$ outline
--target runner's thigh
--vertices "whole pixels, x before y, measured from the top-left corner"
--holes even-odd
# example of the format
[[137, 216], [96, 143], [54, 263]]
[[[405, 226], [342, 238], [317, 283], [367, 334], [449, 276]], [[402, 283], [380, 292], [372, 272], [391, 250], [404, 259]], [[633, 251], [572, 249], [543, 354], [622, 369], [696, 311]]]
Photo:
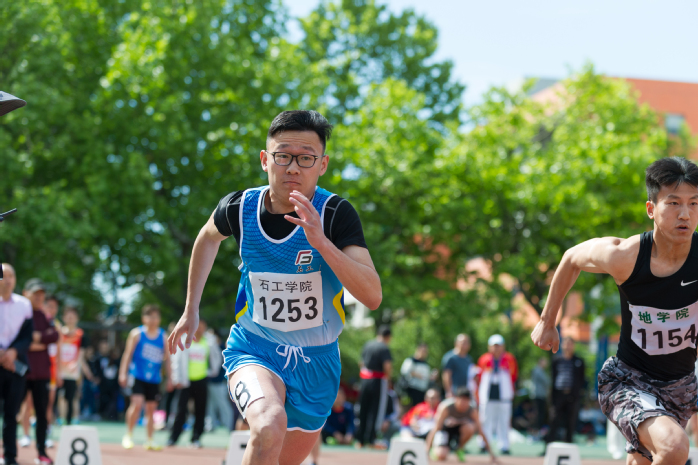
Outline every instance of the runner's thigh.
[[[229, 378], [229, 389], [232, 397], [238, 406], [239, 410], [243, 413], [250, 426], [254, 428], [254, 423], [256, 418], [263, 414], [276, 413], [280, 410], [284, 411], [285, 395], [286, 391], [285, 386], [278, 376], [269, 370], [259, 365], [245, 365], [234, 372]], [[253, 398], [257, 396], [252, 386], [247, 386], [250, 382], [252, 374], [256, 376], [263, 397], [255, 400], [246, 399], [245, 395], [243, 391], [247, 390], [249, 395]]]
[[638, 436], [640, 443], [646, 447], [655, 456], [658, 452], [671, 451], [688, 444], [688, 438], [683, 428], [672, 418], [668, 416], [659, 416], [650, 418], [642, 422], [637, 428]]

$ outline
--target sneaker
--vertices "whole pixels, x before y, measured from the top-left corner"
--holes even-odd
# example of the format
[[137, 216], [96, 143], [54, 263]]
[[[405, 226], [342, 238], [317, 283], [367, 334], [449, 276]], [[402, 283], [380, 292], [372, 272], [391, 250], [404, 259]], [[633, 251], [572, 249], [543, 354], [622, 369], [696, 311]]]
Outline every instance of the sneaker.
[[462, 449], [458, 449], [455, 451], [458, 461], [461, 462], [465, 462], [466, 460], [466, 454], [464, 450]]
[[135, 446], [134, 445], [131, 435], [127, 434], [123, 436], [122, 443], [122, 447], [126, 449], [131, 449]]
[[40, 455], [35, 461], [36, 464], [41, 465], [54, 465], [54, 464], [53, 460], [49, 457], [44, 455]]
[[31, 444], [31, 439], [29, 436], [25, 435], [19, 439], [18, 444], [21, 446], [19, 447], [25, 448], [29, 447]]
[[511, 453], [508, 449], [505, 449], [501, 450], [501, 455], [511, 455]]
[[48, 438], [45, 442], [45, 447], [48, 448], [53, 448], [55, 445], [52, 439]]
[[196, 449], [200, 449], [203, 448], [203, 447], [200, 441], [198, 440], [196, 440], [191, 442], [191, 447]]
[[429, 452], [429, 456], [430, 460], [435, 461], [439, 460], [438, 459], [437, 453], [435, 448], [432, 448]]
[[166, 447], [171, 447], [175, 446], [175, 441], [171, 440], [173, 439], [168, 439], [166, 443]]
[[160, 445], [151, 440], [149, 440], [144, 444], [144, 448], [145, 450], [154, 451], [161, 451], [164, 447]]

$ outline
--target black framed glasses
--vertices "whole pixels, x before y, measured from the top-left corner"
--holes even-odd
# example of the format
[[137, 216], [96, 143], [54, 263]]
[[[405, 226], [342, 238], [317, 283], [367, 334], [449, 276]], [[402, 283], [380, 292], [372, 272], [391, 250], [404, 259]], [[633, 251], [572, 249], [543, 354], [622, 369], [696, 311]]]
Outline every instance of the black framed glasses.
[[301, 154], [295, 155], [283, 152], [265, 152], [272, 155], [275, 163], [280, 166], [289, 166], [295, 158], [298, 165], [303, 168], [309, 168], [313, 167], [317, 159], [322, 157], [309, 154]]

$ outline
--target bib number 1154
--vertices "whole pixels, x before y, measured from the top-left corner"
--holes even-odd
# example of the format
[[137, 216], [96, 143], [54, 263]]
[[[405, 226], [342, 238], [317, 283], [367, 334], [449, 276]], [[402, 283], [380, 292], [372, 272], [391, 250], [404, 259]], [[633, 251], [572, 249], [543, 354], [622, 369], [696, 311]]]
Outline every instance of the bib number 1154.
[[[679, 347], [686, 341], [690, 341], [692, 345], [695, 345], [697, 338], [695, 324], [691, 324], [691, 325], [687, 332], [682, 335], [682, 329], [678, 328], [667, 330], [666, 331], [662, 330], [652, 332], [650, 337], [655, 338], [657, 350], [665, 349], [665, 343], [670, 347]], [[647, 349], [648, 339], [647, 329], [641, 328], [636, 331], [640, 334], [641, 340], [641, 347], [644, 351]]]

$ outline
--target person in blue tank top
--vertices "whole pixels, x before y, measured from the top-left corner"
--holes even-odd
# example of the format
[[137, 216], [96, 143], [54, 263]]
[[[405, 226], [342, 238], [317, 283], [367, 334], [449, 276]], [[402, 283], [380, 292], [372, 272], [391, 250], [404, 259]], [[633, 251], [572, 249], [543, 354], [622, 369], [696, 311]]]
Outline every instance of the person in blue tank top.
[[139, 417], [144, 404], [147, 427], [147, 440], [143, 447], [147, 450], [159, 450], [163, 448], [153, 442], [154, 424], [153, 415], [160, 397], [160, 384], [162, 380], [162, 369], [163, 363], [167, 374], [167, 390], [172, 391], [170, 372], [169, 353], [165, 348], [165, 332], [160, 326], [161, 319], [159, 306], [154, 305], [145, 305], [140, 313], [143, 325], [130, 331], [122, 359], [119, 372], [119, 384], [125, 388], [129, 383], [129, 377], [133, 383], [129, 407], [126, 413], [127, 432], [122, 440], [122, 446], [127, 449], [133, 448], [132, 432]]
[[200, 300], [221, 241], [233, 235], [239, 246], [242, 272], [235, 307], [235, 319], [223, 355], [230, 394], [250, 426], [251, 436], [242, 463], [260, 465], [296, 465], [302, 463], [312, 449], [329, 414], [337, 393], [341, 368], [337, 339], [344, 325], [344, 291], [349, 292], [370, 309], [377, 309], [382, 299], [381, 283], [365, 243], [358, 214], [349, 202], [317, 186], [318, 178], [328, 170], [329, 157], [324, 151], [333, 126], [317, 111], [284, 111], [273, 120], [267, 136], [266, 149], [260, 152], [261, 167], [268, 175], [269, 185], [234, 192], [225, 196], [197, 237], [191, 257], [187, 298], [184, 312], [167, 342], [171, 354], [189, 347], [198, 324]]

